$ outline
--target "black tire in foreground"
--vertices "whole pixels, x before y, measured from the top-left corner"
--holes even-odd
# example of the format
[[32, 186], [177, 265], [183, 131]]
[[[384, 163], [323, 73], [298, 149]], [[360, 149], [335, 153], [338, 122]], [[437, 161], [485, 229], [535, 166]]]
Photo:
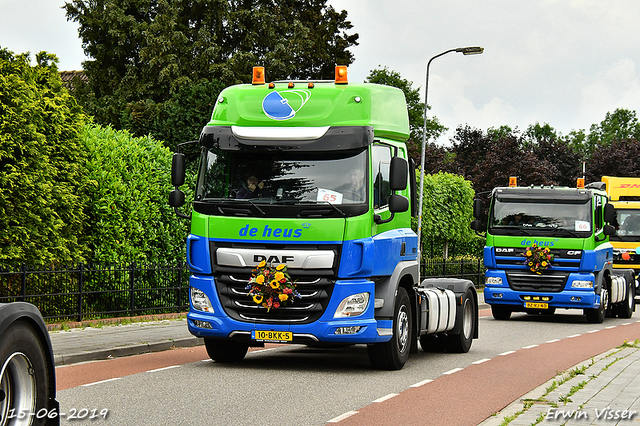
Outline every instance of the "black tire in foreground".
[[368, 355], [371, 363], [374, 368], [389, 370], [398, 370], [402, 368], [408, 359], [411, 345], [412, 327], [412, 316], [410, 300], [406, 290], [400, 286], [397, 293], [395, 304], [393, 324], [393, 337], [387, 342], [368, 345]]
[[34, 306], [24, 303], [0, 304], [0, 376], [0, 425], [59, 425], [59, 407], [55, 397], [55, 376], [51, 346], [41, 315]]

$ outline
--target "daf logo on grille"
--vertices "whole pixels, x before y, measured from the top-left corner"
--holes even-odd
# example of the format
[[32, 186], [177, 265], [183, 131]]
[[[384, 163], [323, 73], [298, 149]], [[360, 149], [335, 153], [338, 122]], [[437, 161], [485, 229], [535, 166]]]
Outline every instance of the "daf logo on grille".
[[498, 247], [495, 249], [497, 253], [513, 253], [515, 252], [515, 248], [502, 248]]
[[269, 256], [256, 254], [255, 256], [254, 254], [254, 262], [258, 263], [264, 260], [268, 263], [280, 263], [285, 264], [289, 262], [294, 262], [295, 259], [294, 256], [290, 256], [284, 255], [280, 258], [277, 256], [273, 255]]

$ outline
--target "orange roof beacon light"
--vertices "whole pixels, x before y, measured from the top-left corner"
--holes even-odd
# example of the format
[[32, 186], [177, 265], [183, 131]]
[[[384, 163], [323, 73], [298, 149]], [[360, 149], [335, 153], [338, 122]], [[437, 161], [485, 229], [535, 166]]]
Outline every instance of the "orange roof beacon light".
[[253, 69], [252, 85], [264, 85], [265, 83], [265, 72], [264, 67], [260, 66], [254, 66]]
[[585, 179], [583, 178], [577, 178], [577, 188], [584, 188], [585, 186]]
[[346, 84], [348, 83], [347, 74], [347, 66], [341, 66], [339, 65], [335, 67], [335, 84]]
[[509, 187], [517, 187], [517, 178], [516, 176], [513, 176], [509, 177]]

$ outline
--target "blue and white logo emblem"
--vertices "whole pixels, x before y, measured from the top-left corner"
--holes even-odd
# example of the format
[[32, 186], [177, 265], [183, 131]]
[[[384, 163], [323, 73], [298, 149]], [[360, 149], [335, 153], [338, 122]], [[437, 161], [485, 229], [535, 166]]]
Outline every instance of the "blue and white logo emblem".
[[264, 113], [270, 118], [276, 120], [287, 120], [293, 118], [296, 114], [305, 104], [309, 99], [311, 95], [311, 92], [307, 90], [288, 90], [286, 91], [278, 92], [274, 91], [269, 93], [263, 100], [262, 105]]

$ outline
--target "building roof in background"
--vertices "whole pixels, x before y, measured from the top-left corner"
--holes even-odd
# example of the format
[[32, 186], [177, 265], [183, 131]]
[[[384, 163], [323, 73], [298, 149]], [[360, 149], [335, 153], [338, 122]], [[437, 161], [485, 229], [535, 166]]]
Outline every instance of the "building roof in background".
[[82, 82], [86, 83], [88, 82], [88, 78], [82, 69], [79, 71], [63, 71], [59, 72], [62, 81], [64, 85], [68, 90], [74, 90], [73, 81], [77, 76]]

